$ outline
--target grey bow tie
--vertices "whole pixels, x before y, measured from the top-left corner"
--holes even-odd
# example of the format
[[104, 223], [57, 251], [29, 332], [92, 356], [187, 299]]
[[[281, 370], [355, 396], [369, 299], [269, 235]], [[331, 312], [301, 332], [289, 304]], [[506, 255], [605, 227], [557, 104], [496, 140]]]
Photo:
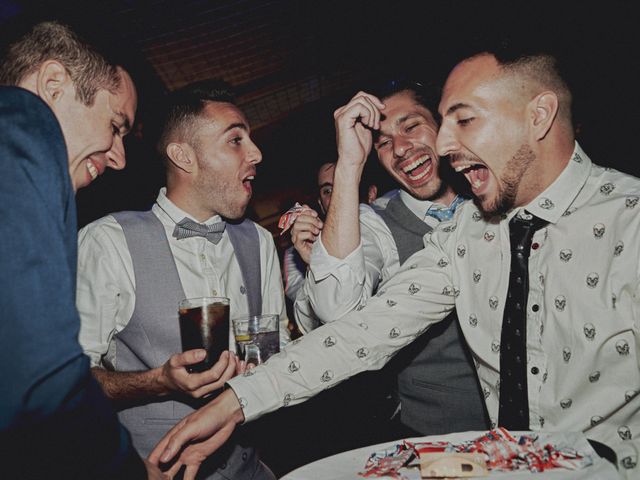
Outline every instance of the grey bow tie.
[[226, 223], [223, 220], [210, 225], [200, 224], [186, 217], [177, 223], [172, 235], [179, 240], [186, 238], [197, 236], [205, 237], [209, 241], [215, 244], [219, 243], [225, 230]]

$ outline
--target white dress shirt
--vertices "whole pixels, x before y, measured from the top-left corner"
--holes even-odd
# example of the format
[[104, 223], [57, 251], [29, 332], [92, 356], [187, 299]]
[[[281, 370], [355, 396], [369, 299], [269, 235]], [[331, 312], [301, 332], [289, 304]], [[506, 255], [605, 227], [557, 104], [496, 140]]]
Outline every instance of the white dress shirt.
[[[399, 257], [396, 244], [392, 234], [384, 220], [369, 205], [359, 204], [359, 216], [361, 240], [359, 246], [344, 259], [331, 256], [326, 250], [322, 242], [322, 233], [313, 246], [309, 272], [303, 287], [304, 293], [299, 294], [294, 305], [297, 320], [303, 331], [307, 332], [317, 327], [322, 323], [339, 319], [352, 310], [365, 304], [379, 284], [392, 277], [400, 267]], [[439, 221], [425, 213], [434, 203], [427, 200], [418, 200], [402, 190], [393, 190], [373, 203], [383, 209], [391, 199], [399, 195], [403, 203], [418, 218], [433, 228], [437, 226]], [[308, 311], [315, 312], [317, 317], [307, 315]]]
[[[629, 478], [638, 478], [637, 460], [640, 443], [640, 367], [639, 363], [640, 273], [640, 179], [594, 165], [577, 144], [573, 155], [563, 173], [525, 209], [550, 223], [534, 235], [530, 259], [526, 333], [530, 429], [553, 431], [583, 431], [589, 437], [609, 445], [616, 451], [622, 469]], [[498, 420], [498, 407], [501, 322], [509, 279], [510, 261], [509, 221], [518, 210], [496, 220], [486, 221], [471, 201], [459, 207], [452, 221], [441, 223], [435, 231], [425, 236], [425, 248], [409, 258], [399, 272], [379, 289], [363, 309], [344, 316], [341, 321], [328, 323], [292, 343], [279, 355], [246, 376], [229, 381], [240, 401], [248, 421], [279, 407], [301, 401], [361, 371], [380, 368], [396, 352], [456, 307], [461, 326], [474, 358], [492, 423]]]
[[302, 260], [300, 256], [293, 246], [291, 246], [285, 250], [283, 257], [284, 273], [283, 271], [285, 285], [284, 288], [285, 294], [291, 301], [295, 301], [298, 292], [303, 285], [305, 279], [306, 267], [306, 263]]
[[[132, 261], [122, 228], [112, 216], [106, 216], [84, 227], [79, 233], [78, 260], [77, 305], [81, 320], [79, 340], [86, 354], [90, 357], [92, 366], [105, 365], [113, 366], [115, 356], [113, 336], [124, 329], [131, 318], [135, 303], [135, 280]], [[194, 237], [178, 240], [172, 236], [176, 223], [189, 215], [173, 204], [166, 196], [166, 189], [162, 188], [151, 210], [162, 222], [185, 294], [188, 298], [207, 296], [221, 296], [230, 298], [230, 319], [248, 312], [246, 297], [238, 290], [244, 283], [232, 244], [226, 231], [217, 246], [202, 237]], [[259, 233], [263, 313], [279, 313], [281, 345], [289, 340], [279, 260], [271, 234], [261, 226], [256, 225]], [[234, 335], [230, 324], [229, 343], [231, 349], [235, 348]], [[217, 215], [204, 222], [208, 224], [221, 220]]]
[[298, 328], [303, 333], [319, 326], [320, 322], [314, 311], [303, 287], [306, 281], [306, 275], [307, 265], [300, 256], [295, 247], [291, 246], [285, 250], [283, 259], [284, 269], [285, 294], [292, 303], [294, 315]]

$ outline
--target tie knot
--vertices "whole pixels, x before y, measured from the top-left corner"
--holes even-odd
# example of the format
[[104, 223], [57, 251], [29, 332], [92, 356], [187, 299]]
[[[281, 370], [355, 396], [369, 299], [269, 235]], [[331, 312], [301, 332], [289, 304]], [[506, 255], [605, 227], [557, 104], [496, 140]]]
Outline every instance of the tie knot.
[[521, 252], [527, 255], [531, 246], [532, 238], [536, 231], [544, 227], [549, 222], [529, 213], [526, 210], [514, 216], [509, 223], [510, 238], [512, 251]]
[[457, 195], [449, 207], [441, 206], [443, 205], [434, 204], [429, 207], [426, 214], [440, 221], [446, 221], [451, 220], [457, 208], [464, 200], [464, 198]]
[[196, 236], [203, 237], [214, 244], [219, 243], [225, 229], [226, 223], [222, 221], [207, 225], [198, 223], [193, 220], [188, 218], [185, 218], [176, 224], [173, 233], [174, 237], [179, 240]]

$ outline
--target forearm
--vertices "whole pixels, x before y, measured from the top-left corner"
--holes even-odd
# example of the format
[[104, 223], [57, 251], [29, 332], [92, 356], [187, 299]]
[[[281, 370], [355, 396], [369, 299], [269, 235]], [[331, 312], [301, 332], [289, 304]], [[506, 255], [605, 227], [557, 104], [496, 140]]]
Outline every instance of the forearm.
[[240, 424], [244, 422], [245, 418], [240, 400], [233, 389], [229, 388], [215, 399], [211, 402], [219, 403], [221, 408], [227, 413], [226, 417], [236, 424]]
[[377, 299], [378, 305], [374, 314], [370, 311], [352, 312], [338, 322], [332, 322], [314, 330], [303, 336], [298, 343], [287, 346], [286, 355], [277, 355], [270, 358], [268, 363], [255, 368], [255, 372], [251, 377], [238, 376], [228, 382], [244, 407], [242, 411], [249, 422], [281, 407], [298, 404], [362, 371], [379, 369], [392, 358], [395, 352], [405, 346], [416, 336], [421, 334], [431, 322], [439, 320], [442, 314], [438, 312], [432, 312], [431, 319], [426, 321], [414, 312], [410, 322], [397, 327], [398, 337], [390, 338], [389, 307]]
[[390, 263], [389, 257], [382, 246], [389, 243], [385, 233], [385, 226], [380, 218], [370, 207], [361, 205], [359, 211], [361, 244], [343, 260], [330, 256], [326, 250], [322, 236], [314, 246], [311, 258], [311, 268], [303, 288], [309, 300], [310, 306], [323, 323], [333, 321], [342, 317], [348, 312], [365, 303], [372, 294]]
[[333, 191], [329, 208], [322, 233], [323, 243], [329, 254], [338, 258], [344, 258], [356, 249], [360, 242], [359, 211], [359, 184], [364, 164], [356, 166], [341, 163], [339, 158], [335, 171]]
[[311, 332], [287, 347], [284, 353], [270, 358], [268, 363], [255, 368], [253, 376], [237, 376], [228, 382], [244, 405], [243, 412], [248, 421], [281, 407], [299, 403], [362, 371], [380, 369], [397, 352], [423, 333], [431, 324], [443, 320], [454, 307], [454, 297], [443, 293], [441, 285], [450, 284], [450, 272], [445, 268], [434, 270], [433, 266], [442, 253], [436, 251], [429, 255], [422, 251], [412, 258], [417, 268], [407, 268], [398, 272], [385, 286], [383, 295], [370, 298], [364, 310], [351, 312], [339, 321], [327, 324]]
[[140, 401], [167, 395], [172, 392], [162, 374], [162, 368], [157, 368], [142, 372], [126, 372], [112, 371], [97, 367], [93, 367], [92, 370], [93, 375], [101, 386], [107, 397], [114, 401]]
[[310, 310], [314, 312], [321, 324], [336, 321], [357, 307], [363, 298], [365, 278], [364, 269], [364, 261], [361, 248], [357, 246], [356, 250], [343, 259], [332, 258], [328, 261], [322, 261], [322, 267], [310, 272], [302, 289], [306, 297]]

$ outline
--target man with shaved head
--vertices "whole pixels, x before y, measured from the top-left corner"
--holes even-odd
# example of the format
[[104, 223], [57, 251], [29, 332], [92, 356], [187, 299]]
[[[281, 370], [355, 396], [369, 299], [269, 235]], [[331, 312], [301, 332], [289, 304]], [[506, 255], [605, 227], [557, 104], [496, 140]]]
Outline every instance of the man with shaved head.
[[[461, 327], [473, 355], [492, 425], [510, 429], [557, 432], [580, 431], [589, 439], [613, 448], [621, 474], [638, 479], [640, 416], [639, 320], [640, 248], [638, 244], [640, 179], [595, 165], [575, 140], [570, 111], [571, 94], [559, 72], [556, 58], [546, 54], [508, 56], [485, 52], [465, 59], [452, 70], [445, 84], [439, 108], [442, 121], [436, 143], [438, 155], [449, 156], [453, 167], [467, 177], [476, 201], [460, 207], [451, 222], [442, 223], [427, 239], [425, 244], [364, 308], [310, 333], [247, 377], [232, 379], [229, 391], [173, 429], [152, 454], [151, 461], [166, 461], [177, 455], [184, 443], [197, 439], [178, 454], [179, 462], [197, 465], [199, 456], [220, 444], [238, 422], [249, 421], [269, 411], [303, 400], [321, 390], [363, 370], [380, 368], [393, 354], [456, 308]], [[362, 124], [377, 130], [380, 121], [373, 109], [362, 117]], [[353, 140], [368, 140], [370, 132], [363, 128]], [[367, 97], [371, 106], [382, 108], [377, 98]], [[331, 337], [331, 348], [322, 341]]]

